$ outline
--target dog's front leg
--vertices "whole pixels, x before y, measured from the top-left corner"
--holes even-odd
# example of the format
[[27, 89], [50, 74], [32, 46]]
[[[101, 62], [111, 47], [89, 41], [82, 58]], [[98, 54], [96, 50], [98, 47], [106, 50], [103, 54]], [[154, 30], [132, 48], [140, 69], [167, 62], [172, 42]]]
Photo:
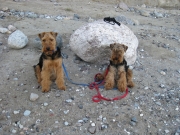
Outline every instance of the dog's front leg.
[[66, 90], [66, 88], [64, 78], [64, 73], [61, 65], [60, 67], [57, 67], [56, 71], [57, 69], [57, 74], [56, 83], [59, 89], [62, 90]]
[[127, 85], [126, 73], [127, 72], [123, 71], [119, 73], [118, 72], [119, 78], [117, 82], [117, 85], [118, 89], [122, 92], [126, 91]]
[[115, 77], [114, 79], [115, 75], [115, 69], [111, 67], [110, 66], [109, 71], [106, 77], [105, 78], [105, 89], [108, 90], [113, 89], [113, 88], [115, 84]]
[[42, 78], [41, 84], [42, 88], [42, 92], [48, 92], [50, 89], [51, 82], [50, 77], [50, 72], [47, 68], [43, 68], [41, 74], [41, 80]]

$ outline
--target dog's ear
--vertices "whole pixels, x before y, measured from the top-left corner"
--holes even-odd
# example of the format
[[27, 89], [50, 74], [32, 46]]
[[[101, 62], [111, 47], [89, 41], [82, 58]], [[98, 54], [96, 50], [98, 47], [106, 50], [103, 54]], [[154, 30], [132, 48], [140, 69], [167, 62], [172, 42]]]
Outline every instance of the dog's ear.
[[56, 32], [50, 32], [52, 36], [53, 35], [56, 39], [56, 36], [59, 34]]
[[43, 36], [44, 38], [45, 32], [42, 33], [39, 33], [38, 35], [41, 40]]
[[115, 44], [110, 44], [110, 49], [112, 50]]
[[128, 46], [124, 45], [123, 46], [125, 52], [126, 52], [128, 48]]

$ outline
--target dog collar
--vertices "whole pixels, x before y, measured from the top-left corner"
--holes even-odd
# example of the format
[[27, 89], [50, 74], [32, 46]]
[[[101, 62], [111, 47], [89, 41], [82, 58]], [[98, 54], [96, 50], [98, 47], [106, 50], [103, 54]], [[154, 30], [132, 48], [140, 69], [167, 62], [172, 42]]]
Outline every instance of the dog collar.
[[110, 60], [110, 66], [112, 66], [116, 68], [120, 67], [118, 66], [123, 66], [124, 64], [125, 67], [126, 73], [129, 67], [127, 64], [127, 62], [124, 58], [123, 61], [120, 63], [114, 64], [113, 61]]

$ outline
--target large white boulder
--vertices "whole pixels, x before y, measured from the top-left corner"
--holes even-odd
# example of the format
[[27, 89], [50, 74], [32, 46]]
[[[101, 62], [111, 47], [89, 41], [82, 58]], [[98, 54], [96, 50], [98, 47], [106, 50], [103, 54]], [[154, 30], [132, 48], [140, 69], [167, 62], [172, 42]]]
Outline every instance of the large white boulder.
[[20, 49], [26, 46], [28, 42], [28, 38], [27, 37], [24, 33], [19, 30], [17, 30], [11, 34], [8, 39], [8, 44], [10, 48], [19, 49]]
[[121, 43], [129, 47], [125, 54], [125, 58], [127, 61], [128, 65], [134, 64], [136, 60], [137, 54], [136, 50], [138, 46], [138, 40], [136, 36], [134, 34], [128, 27], [121, 23], [120, 27], [118, 24], [112, 25], [101, 20], [98, 20], [98, 21], [93, 22], [83, 26], [76, 30], [71, 36], [70, 41], [69, 43], [72, 51], [78, 56], [82, 59], [87, 62], [102, 63], [106, 63], [109, 61], [110, 57], [110, 49], [109, 45], [112, 43]]

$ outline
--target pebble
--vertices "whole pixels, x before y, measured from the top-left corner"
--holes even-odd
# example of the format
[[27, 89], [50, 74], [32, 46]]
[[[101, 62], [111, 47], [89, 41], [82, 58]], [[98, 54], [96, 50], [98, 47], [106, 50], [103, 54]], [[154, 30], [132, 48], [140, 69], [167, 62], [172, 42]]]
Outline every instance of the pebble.
[[96, 127], [95, 126], [93, 127], [88, 127], [88, 131], [92, 134], [94, 134], [96, 131]]
[[146, 86], [144, 89], [147, 90], [150, 88]]
[[162, 71], [159, 73], [162, 75], [166, 75], [166, 72]]
[[140, 114], [141, 118], [143, 115], [144, 114]]
[[45, 101], [44, 106], [48, 106], [48, 102], [47, 104]]
[[169, 133], [169, 129], [168, 131], [166, 128], [165, 133]]
[[83, 109], [83, 105], [81, 104], [78, 105], [79, 109]]
[[30, 101], [36, 101], [39, 97], [39, 95], [34, 93], [31, 93], [30, 97]]
[[157, 105], [161, 106], [161, 103], [160, 102], [156, 102]]
[[12, 133], [16, 134], [14, 133], [17, 133], [17, 130], [13, 129], [12, 132]]
[[71, 103], [72, 101], [72, 99], [70, 99], [66, 100], [67, 103]]
[[149, 12], [148, 12], [144, 10], [140, 10], [139, 13], [140, 11], [140, 15], [147, 17], [151, 16], [150, 15]]
[[166, 86], [164, 84], [160, 84], [160, 87], [163, 88]]
[[0, 41], [0, 45], [3, 45], [2, 41], [1, 43]]
[[66, 120], [64, 123], [65, 126], [68, 126], [69, 124]]
[[136, 122], [137, 122], [137, 118], [136, 117], [132, 117], [131, 120], [131, 121]]
[[0, 32], [4, 34], [4, 33], [8, 33], [8, 29], [6, 28], [0, 28]]
[[17, 28], [12, 25], [9, 25], [8, 28], [9, 31], [14, 32], [16, 29]]
[[84, 123], [87, 123], [89, 119], [87, 118], [83, 118]]
[[19, 114], [20, 110], [16, 111], [12, 112], [15, 114]]
[[69, 110], [66, 110], [65, 112], [64, 110], [64, 114], [68, 114], [69, 112]]
[[27, 110], [24, 112], [24, 116], [29, 116], [31, 112], [32, 111]]
[[95, 123], [91, 123], [91, 126], [95, 126]]

